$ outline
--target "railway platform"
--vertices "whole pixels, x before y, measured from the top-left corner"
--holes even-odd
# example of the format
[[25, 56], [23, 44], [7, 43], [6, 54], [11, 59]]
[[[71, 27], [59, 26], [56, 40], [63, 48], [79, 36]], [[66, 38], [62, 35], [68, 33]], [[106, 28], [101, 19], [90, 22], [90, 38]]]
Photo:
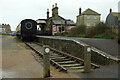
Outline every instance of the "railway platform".
[[[2, 36], [2, 77], [5, 78], [43, 78], [43, 67], [42, 63], [38, 63], [32, 54], [34, 53], [31, 49], [27, 47], [24, 43], [14, 37], [10, 36]], [[51, 77], [49, 78], [66, 78], [71, 79], [69, 78], [74, 78], [74, 80], [79, 78], [83, 80], [86, 80], [86, 78], [95, 78], [93, 79], [98, 78], [98, 79], [101, 78], [106, 78], [106, 79], [109, 78], [108, 80], [112, 80], [113, 79], [118, 78], [118, 70], [119, 72], [118, 64], [114, 65], [108, 66], [106, 66], [95, 70], [89, 73], [84, 73], [79, 70], [77, 71], [71, 71], [67, 73], [59, 72], [58, 70], [51, 66], [50, 68], [51, 72]], [[38, 48], [35, 45], [36, 49]], [[40, 48], [39, 51], [42, 51]]]

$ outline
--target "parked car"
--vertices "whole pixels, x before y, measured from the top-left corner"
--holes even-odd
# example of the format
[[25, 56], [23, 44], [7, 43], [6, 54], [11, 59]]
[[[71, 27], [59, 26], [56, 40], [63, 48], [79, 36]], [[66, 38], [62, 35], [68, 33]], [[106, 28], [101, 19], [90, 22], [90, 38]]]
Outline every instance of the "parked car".
[[16, 36], [16, 32], [12, 32], [11, 36]]

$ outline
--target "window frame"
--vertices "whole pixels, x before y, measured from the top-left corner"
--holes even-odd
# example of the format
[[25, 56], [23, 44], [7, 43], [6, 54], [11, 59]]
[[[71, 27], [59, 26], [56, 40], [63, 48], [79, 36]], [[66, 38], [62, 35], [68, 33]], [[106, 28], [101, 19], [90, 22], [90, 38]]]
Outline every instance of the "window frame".
[[94, 20], [98, 19], [97, 18], [97, 16], [94, 16]]
[[90, 23], [87, 23], [86, 26], [89, 27], [90, 27]]
[[90, 16], [87, 16], [87, 20], [90, 20]]

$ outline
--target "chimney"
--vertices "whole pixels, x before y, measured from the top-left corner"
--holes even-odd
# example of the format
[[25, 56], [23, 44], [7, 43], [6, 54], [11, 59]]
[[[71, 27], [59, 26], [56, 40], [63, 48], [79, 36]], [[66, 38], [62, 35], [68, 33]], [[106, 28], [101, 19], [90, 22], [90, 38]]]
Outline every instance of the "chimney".
[[58, 10], [57, 3], [55, 3], [55, 7], [53, 4], [52, 13], [52, 17], [58, 17]]
[[49, 9], [47, 9], [47, 19], [49, 19]]
[[112, 10], [110, 7], [110, 12], [111, 14]]
[[54, 5], [52, 5], [52, 10], [54, 7]]
[[81, 15], [81, 8], [79, 8], [79, 15]]
[[55, 3], [55, 7], [57, 7], [57, 3]]

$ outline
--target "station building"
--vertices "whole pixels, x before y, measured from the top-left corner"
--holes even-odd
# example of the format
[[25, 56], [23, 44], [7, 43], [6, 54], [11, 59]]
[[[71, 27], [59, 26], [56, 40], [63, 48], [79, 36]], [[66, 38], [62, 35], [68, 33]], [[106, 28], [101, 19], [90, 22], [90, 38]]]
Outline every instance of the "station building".
[[50, 28], [52, 31], [52, 35], [56, 35], [54, 34], [59, 33], [67, 32], [72, 28], [76, 27], [76, 25], [73, 20], [69, 19], [66, 19], [60, 16], [58, 10], [59, 9], [57, 5], [57, 2], [56, 4], [52, 6], [52, 15], [53, 16], [49, 17], [49, 13], [50, 13], [48, 8], [47, 10], [47, 19], [38, 19], [37, 22], [38, 24], [42, 24], [42, 26], [46, 27], [41, 29], [43, 30], [44, 29], [49, 31]]

